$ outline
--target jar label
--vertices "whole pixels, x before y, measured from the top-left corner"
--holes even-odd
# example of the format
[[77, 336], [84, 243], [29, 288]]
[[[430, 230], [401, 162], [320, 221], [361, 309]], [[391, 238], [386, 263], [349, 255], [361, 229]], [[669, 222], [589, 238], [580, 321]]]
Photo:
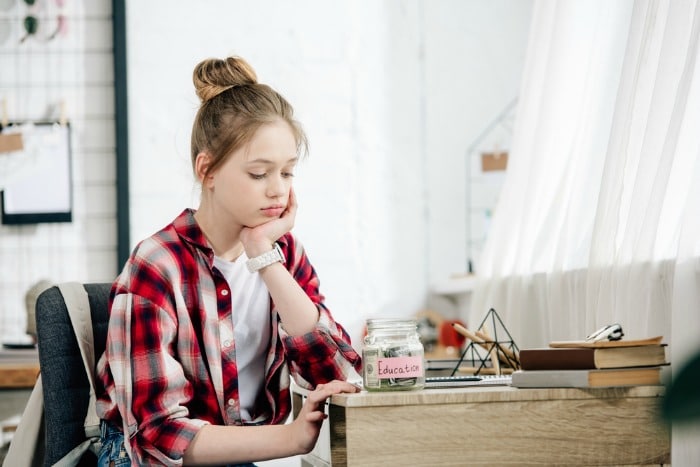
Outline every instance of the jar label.
[[380, 379], [421, 377], [424, 375], [423, 366], [423, 360], [422, 356], [404, 356], [400, 357], [379, 358], [377, 361], [376, 376]]

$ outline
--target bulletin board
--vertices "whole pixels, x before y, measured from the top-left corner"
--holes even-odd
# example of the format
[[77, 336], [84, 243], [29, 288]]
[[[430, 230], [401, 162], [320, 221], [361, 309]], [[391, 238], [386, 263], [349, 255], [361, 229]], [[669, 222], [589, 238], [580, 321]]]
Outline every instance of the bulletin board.
[[71, 131], [70, 123], [41, 122], [28, 124], [12, 124], [6, 129], [17, 131], [17, 127], [21, 127], [22, 147], [14, 156], [23, 158], [15, 172], [0, 193], [2, 224], [28, 224], [62, 222], [72, 222]]

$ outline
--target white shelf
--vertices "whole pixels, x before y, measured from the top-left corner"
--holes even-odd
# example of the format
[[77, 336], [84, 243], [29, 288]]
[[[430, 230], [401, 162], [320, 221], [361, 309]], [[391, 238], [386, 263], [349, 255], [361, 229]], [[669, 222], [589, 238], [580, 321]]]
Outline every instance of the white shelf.
[[466, 275], [464, 276], [454, 277], [437, 283], [433, 285], [432, 290], [433, 293], [451, 297], [459, 295], [470, 294], [473, 290], [476, 284], [477, 278], [472, 275]]

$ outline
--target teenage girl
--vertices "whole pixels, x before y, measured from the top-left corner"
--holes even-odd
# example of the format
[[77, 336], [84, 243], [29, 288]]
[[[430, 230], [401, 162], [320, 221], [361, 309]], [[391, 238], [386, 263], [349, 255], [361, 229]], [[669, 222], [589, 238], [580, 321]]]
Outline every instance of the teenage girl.
[[[242, 465], [309, 452], [314, 446], [323, 420], [325, 399], [336, 393], [360, 391], [346, 379], [361, 369], [361, 361], [343, 327], [334, 321], [319, 291], [319, 280], [300, 243], [291, 233], [298, 207], [291, 181], [298, 161], [306, 152], [306, 137], [284, 97], [267, 85], [259, 83], [252, 67], [240, 57], [204, 60], [196, 66], [192, 78], [201, 103], [193, 125], [191, 141], [192, 167], [202, 189], [198, 210], [186, 209], [163, 229], [139, 243], [112, 287], [110, 302], [111, 310], [106, 351], [98, 363], [98, 414], [102, 420], [102, 448], [99, 465]], [[297, 419], [285, 425], [290, 411], [290, 373], [298, 384], [311, 391]]]

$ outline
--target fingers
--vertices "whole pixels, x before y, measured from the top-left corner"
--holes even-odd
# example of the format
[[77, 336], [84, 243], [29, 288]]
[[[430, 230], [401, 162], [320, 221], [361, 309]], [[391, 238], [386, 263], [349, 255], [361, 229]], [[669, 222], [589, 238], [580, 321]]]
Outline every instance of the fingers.
[[314, 391], [309, 393], [308, 398], [318, 403], [325, 400], [335, 394], [344, 393], [355, 393], [360, 391], [360, 388], [346, 381], [333, 380], [332, 382], [317, 385]]
[[312, 423], [316, 423], [321, 422], [327, 418], [327, 414], [321, 411], [313, 411], [306, 414], [305, 419], [307, 422]]
[[290, 189], [288, 201], [288, 209], [292, 208], [296, 209], [298, 205], [296, 195], [292, 186]]
[[316, 386], [316, 390], [323, 389], [327, 389], [332, 390], [334, 394], [342, 392], [345, 393], [352, 393], [359, 392], [360, 388], [354, 384], [347, 381], [334, 380], [327, 383], [323, 383]]
[[302, 409], [304, 413], [304, 420], [311, 423], [316, 423], [321, 422], [327, 418], [324, 410], [327, 399], [335, 394], [346, 393], [355, 393], [360, 391], [360, 388], [346, 381], [333, 380], [332, 382], [317, 385], [315, 389], [308, 393], [306, 401]]
[[296, 196], [293, 187], [290, 190], [285, 211], [281, 214], [280, 218], [289, 218], [294, 221], [298, 205]]
[[261, 248], [269, 248], [269, 244], [275, 242], [284, 235], [292, 230], [294, 226], [297, 208], [296, 198], [291, 189], [285, 210], [277, 218], [270, 218], [259, 224], [244, 227], [241, 232], [241, 239], [247, 254], [251, 256], [251, 249], [255, 251]]

